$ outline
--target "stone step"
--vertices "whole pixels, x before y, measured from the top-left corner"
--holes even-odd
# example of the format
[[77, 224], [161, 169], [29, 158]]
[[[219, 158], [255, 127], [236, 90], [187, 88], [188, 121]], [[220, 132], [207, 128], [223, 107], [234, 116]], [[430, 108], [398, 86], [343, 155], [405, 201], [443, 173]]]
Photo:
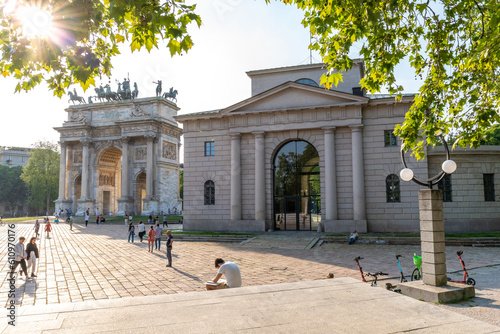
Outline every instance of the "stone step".
[[255, 235], [190, 235], [184, 234], [182, 235], [173, 235], [176, 241], [199, 242], [243, 242], [251, 238]]
[[[461, 246], [484, 247], [500, 247], [500, 242], [499, 238], [446, 238], [446, 245], [451, 246]], [[375, 244], [398, 245], [420, 245], [421, 240], [417, 237], [363, 237], [356, 243], [367, 244]], [[332, 243], [348, 243], [348, 237], [325, 236], [320, 238], [325, 242]]]

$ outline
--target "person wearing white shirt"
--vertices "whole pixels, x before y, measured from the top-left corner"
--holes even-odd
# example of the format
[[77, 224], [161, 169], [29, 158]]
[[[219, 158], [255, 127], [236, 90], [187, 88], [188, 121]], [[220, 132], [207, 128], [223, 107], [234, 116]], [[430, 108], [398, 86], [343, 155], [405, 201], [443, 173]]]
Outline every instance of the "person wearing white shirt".
[[11, 266], [10, 278], [12, 279], [18, 265], [21, 264], [22, 269], [20, 273], [20, 277], [21, 276], [23, 271], [28, 279], [28, 277], [27, 268], [25, 258], [26, 260], [26, 255], [24, 243], [25, 239], [23, 236], [19, 238], [19, 242], [15, 245], [14, 249], [15, 253], [14, 263]]
[[[217, 275], [213, 278], [211, 282], [207, 282], [206, 287], [207, 290], [212, 290], [228, 288], [232, 288], [241, 287], [242, 283], [240, 269], [235, 263], [231, 262], [226, 262], [220, 258], [215, 259], [215, 267], [219, 269]], [[225, 275], [225, 280], [221, 279], [222, 275]]]
[[145, 234], [145, 225], [141, 220], [138, 226], [138, 234], [141, 242], [143, 242], [143, 238]]

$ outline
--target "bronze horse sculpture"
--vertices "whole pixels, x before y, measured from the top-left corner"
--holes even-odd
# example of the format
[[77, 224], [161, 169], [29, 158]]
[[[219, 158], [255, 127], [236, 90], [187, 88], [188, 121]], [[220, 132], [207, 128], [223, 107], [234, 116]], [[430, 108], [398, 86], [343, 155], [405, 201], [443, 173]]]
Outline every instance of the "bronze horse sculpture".
[[68, 99], [68, 104], [71, 101], [74, 105], [76, 100], [77, 101], [81, 104], [86, 104], [85, 100], [84, 98], [77, 95], [76, 92], [74, 93], [70, 91], [69, 90], [68, 94], [70, 97], [69, 101]]
[[178, 93], [176, 89], [175, 91], [172, 86], [169, 91], [170, 92], [165, 92], [162, 97], [167, 99], [168, 98], [169, 98], [176, 101], [174, 102], [178, 102], [177, 101], [176, 97]]

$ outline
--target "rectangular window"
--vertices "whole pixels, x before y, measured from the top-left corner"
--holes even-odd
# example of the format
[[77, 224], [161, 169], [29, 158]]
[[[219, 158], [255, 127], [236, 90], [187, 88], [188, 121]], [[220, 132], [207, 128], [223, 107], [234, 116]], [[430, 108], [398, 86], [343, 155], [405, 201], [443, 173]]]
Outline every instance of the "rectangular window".
[[391, 146], [397, 146], [397, 136], [394, 135], [393, 130], [384, 130], [384, 139], [385, 145], [386, 147]]
[[205, 156], [214, 156], [214, 142], [212, 141], [210, 142], [205, 142]]
[[494, 174], [483, 174], [484, 194], [485, 201], [495, 201], [494, 177]]
[[438, 183], [438, 188], [443, 191], [443, 202], [452, 202], [452, 191], [451, 178], [451, 174], [445, 174], [445, 175]]

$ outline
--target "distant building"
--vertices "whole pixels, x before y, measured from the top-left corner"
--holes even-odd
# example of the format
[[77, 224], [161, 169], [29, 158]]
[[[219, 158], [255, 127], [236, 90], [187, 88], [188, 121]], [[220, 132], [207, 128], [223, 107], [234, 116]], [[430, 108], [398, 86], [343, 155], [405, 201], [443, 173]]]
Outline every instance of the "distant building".
[[17, 166], [21, 166], [25, 167], [27, 164], [30, 156], [31, 148], [15, 147], [10, 147], [0, 146], [0, 164], [9, 166], [13, 167]]
[[[184, 126], [184, 230], [202, 230], [225, 231], [305, 230], [320, 230], [331, 233], [366, 232], [419, 232], [418, 184], [400, 181], [399, 173], [402, 168], [399, 141], [393, 134], [394, 126], [402, 122], [414, 99], [414, 95], [404, 95], [399, 103], [389, 95], [366, 96], [358, 84], [365, 73], [362, 60], [356, 60], [351, 70], [344, 73], [343, 82], [329, 91], [319, 86], [320, 79], [325, 70], [323, 63], [246, 72], [251, 80], [252, 94], [249, 98], [222, 109], [181, 115], [174, 118]], [[458, 167], [456, 172], [444, 178], [438, 187], [443, 190], [445, 231], [472, 232], [500, 230], [500, 146], [485, 146], [475, 150], [456, 150], [451, 154]], [[445, 157], [443, 147], [425, 147], [426, 159], [419, 161], [407, 157], [408, 164], [418, 178], [423, 179], [436, 175]]]

